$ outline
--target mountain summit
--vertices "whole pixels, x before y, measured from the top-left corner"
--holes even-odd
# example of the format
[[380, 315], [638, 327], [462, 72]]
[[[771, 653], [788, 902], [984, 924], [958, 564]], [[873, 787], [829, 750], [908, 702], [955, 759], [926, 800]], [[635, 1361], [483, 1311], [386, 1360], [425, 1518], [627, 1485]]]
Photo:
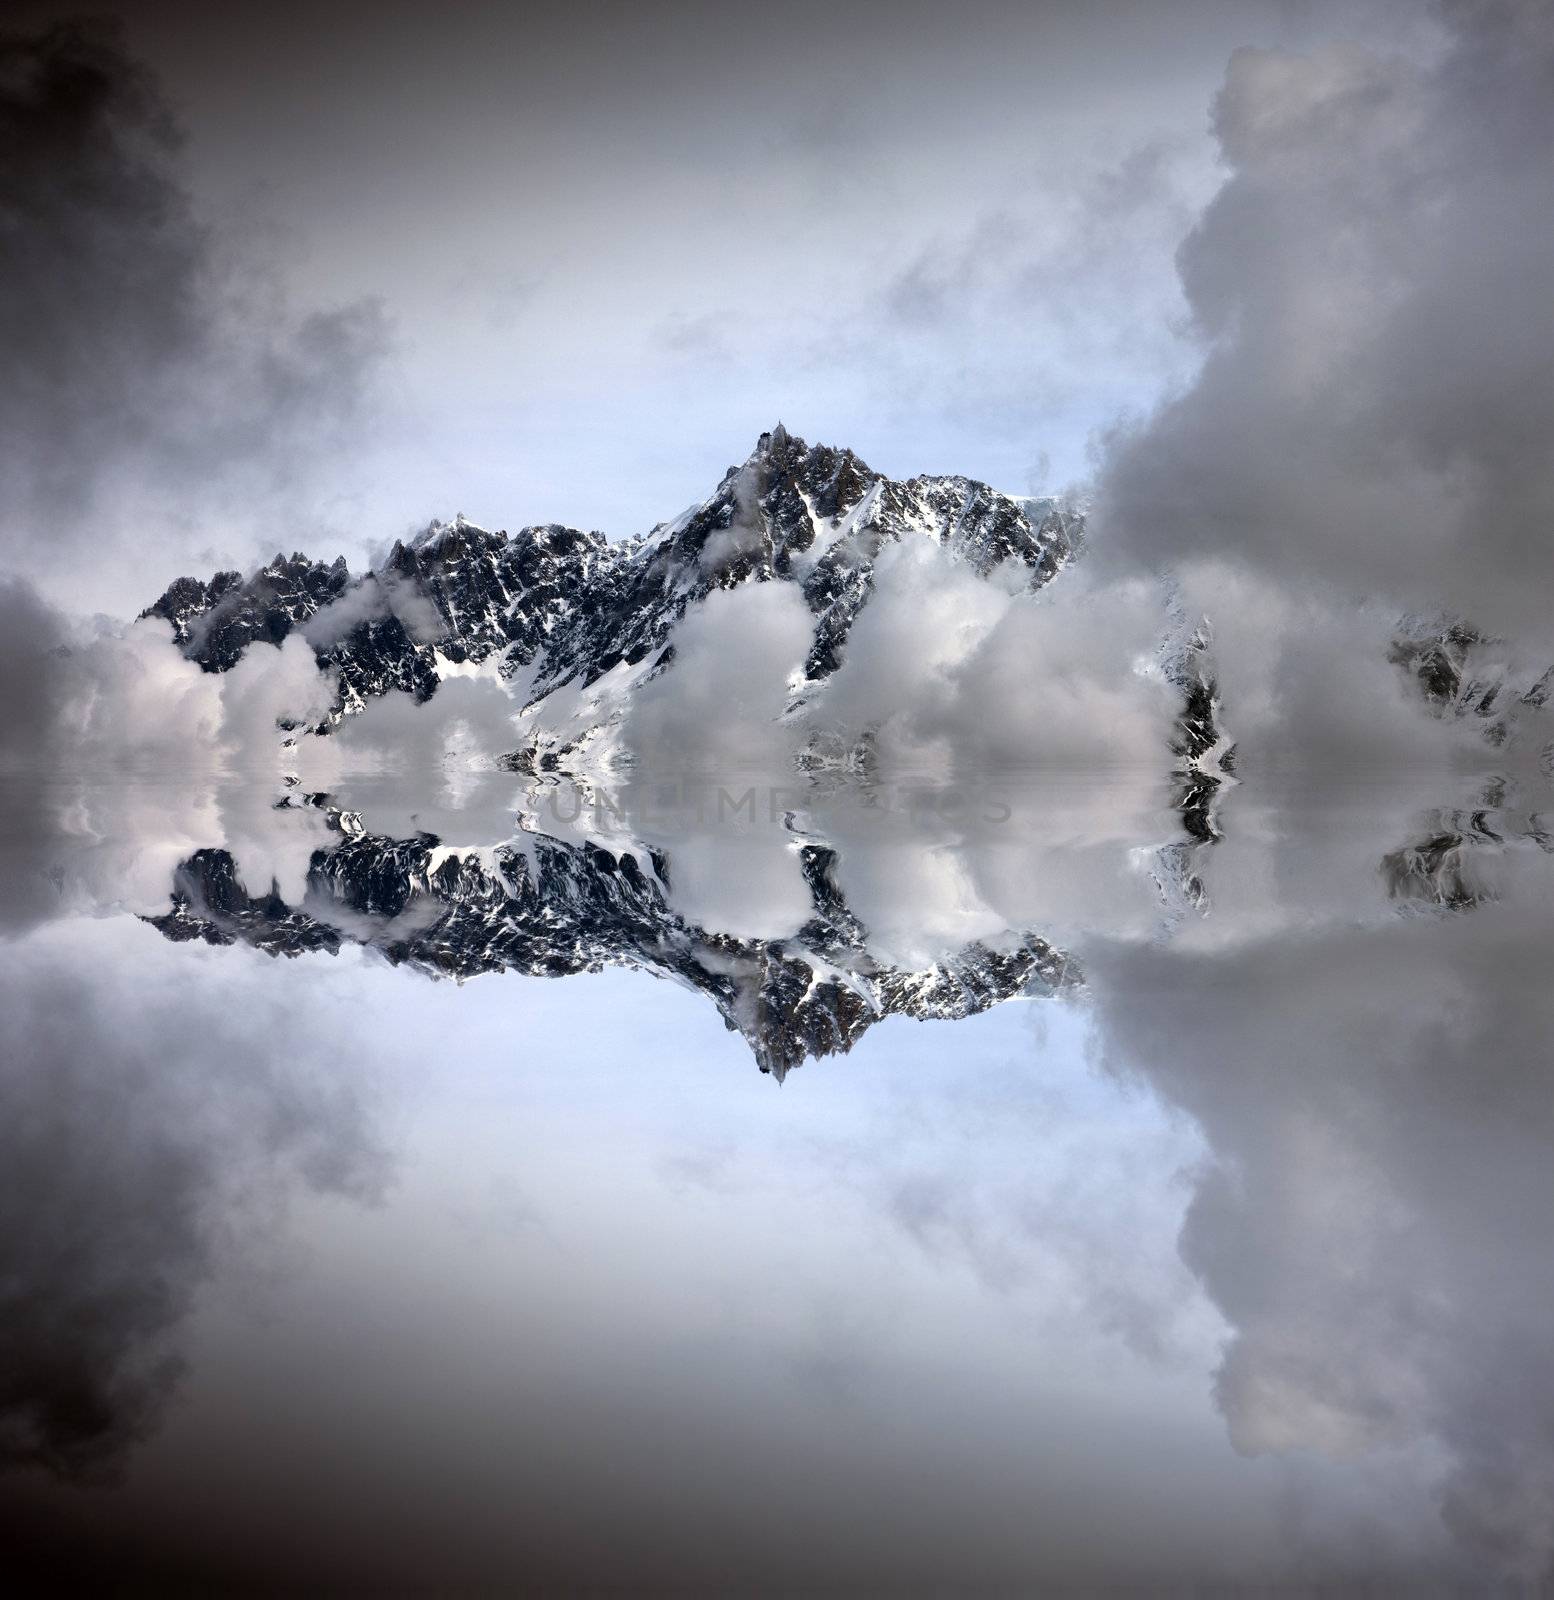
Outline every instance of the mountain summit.
[[275, 644], [300, 628], [323, 667], [338, 672], [342, 711], [393, 689], [427, 700], [450, 669], [498, 657], [504, 678], [527, 669], [529, 705], [566, 683], [587, 686], [622, 664], [650, 669], [683, 615], [713, 590], [766, 581], [796, 585], [816, 623], [805, 675], [817, 682], [839, 666], [853, 622], [873, 592], [875, 560], [887, 545], [908, 540], [933, 540], [983, 576], [1007, 566], [1018, 584], [1034, 589], [1048, 582], [1073, 553], [1082, 520], [1055, 500], [1014, 498], [960, 476], [923, 476], [896, 482], [875, 471], [849, 450], [809, 445], [777, 423], [707, 498], [642, 536], [622, 541], [556, 524], [527, 526], [514, 533], [488, 531], [460, 517], [396, 544], [380, 568], [354, 577], [341, 559], [328, 563], [283, 553], [248, 577], [233, 571], [175, 581], [145, 614], [166, 618], [183, 653], [211, 672], [228, 669], [256, 639]]

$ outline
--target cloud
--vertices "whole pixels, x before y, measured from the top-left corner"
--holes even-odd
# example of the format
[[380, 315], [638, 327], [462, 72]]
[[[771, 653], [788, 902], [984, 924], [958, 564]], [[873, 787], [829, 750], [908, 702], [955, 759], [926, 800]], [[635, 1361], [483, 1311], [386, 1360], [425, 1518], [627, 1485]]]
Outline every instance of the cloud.
[[[1198, 1155], [1198, 1135], [1184, 1119], [1167, 1120], [1136, 1086], [1106, 1086], [1116, 1098], [1099, 1117], [1087, 1098], [1097, 1093], [1081, 1068], [1068, 1077], [1059, 1064], [1065, 1043], [1077, 1060], [1077, 1016], [1057, 1018], [1055, 1050], [1044, 1009], [1033, 1014], [1028, 1048], [1054, 1052], [1035, 1073], [1028, 1058], [982, 1060], [974, 1073], [904, 1071], [883, 1089], [872, 1136], [835, 1152], [839, 1169], [914, 1247], [939, 1264], [964, 1267], [998, 1294], [1031, 1294], [1047, 1318], [1074, 1317], [1089, 1331], [1099, 1327], [1148, 1359], [1179, 1358], [1212, 1319], [1189, 1274], [1170, 1249], [1183, 1195], [1171, 1174]], [[1129, 1183], [1128, 1166], [1154, 1179], [1147, 1187]]]
[[904, 764], [930, 764], [942, 753], [941, 730], [954, 719], [955, 675], [995, 628], [1012, 603], [1008, 593], [929, 539], [913, 537], [884, 547], [876, 558], [872, 591], [849, 632], [842, 663], [806, 705], [805, 720], [822, 731], [853, 740], [869, 732]]
[[0, 842], [0, 933], [14, 934], [68, 911], [162, 908], [174, 866], [194, 849], [221, 841], [234, 851], [246, 882], [262, 893], [275, 879], [285, 892], [300, 895], [310, 853], [326, 836], [322, 817], [310, 808], [277, 807], [297, 763], [286, 729], [320, 720], [337, 694], [301, 637], [289, 637], [281, 647], [255, 646], [229, 673], [207, 674], [174, 648], [168, 624], [156, 618], [118, 627], [102, 619], [70, 619], [48, 606], [28, 584], [12, 579], [0, 584], [0, 664], [6, 667], [7, 704], [0, 730], [0, 793], [5, 803]]
[[[304, 311], [290, 304], [277, 270], [251, 262], [240, 269], [196, 210], [180, 169], [181, 128], [151, 71], [128, 55], [119, 31], [110, 24], [68, 23], [34, 36], [0, 36], [0, 343], [8, 357], [0, 406], [0, 546], [6, 564], [42, 580], [94, 585], [96, 597], [145, 586], [148, 553], [177, 563], [207, 552], [213, 539], [248, 549], [231, 528], [256, 530], [284, 509], [312, 518], [334, 480], [334, 465], [370, 418], [387, 337], [385, 318], [372, 302]], [[61, 562], [61, 552], [90, 557], [89, 570]]]
[[327, 738], [303, 740], [298, 767], [309, 792], [329, 791], [341, 807], [361, 814], [369, 830], [403, 838], [432, 832], [447, 846], [487, 846], [505, 842], [514, 832], [520, 782], [497, 763], [520, 743], [515, 724], [518, 704], [501, 682], [490, 676], [454, 676], [442, 682], [434, 696], [420, 704], [410, 694], [395, 690], [373, 699]]
[[[17, 1200], [0, 1223], [0, 1469], [34, 1465], [77, 1479], [112, 1477], [128, 1448], [158, 1425], [184, 1369], [178, 1335], [205, 1280], [231, 1242], [278, 1229], [289, 1192], [301, 1187], [367, 1201], [379, 1192], [387, 1171], [357, 1084], [341, 1069], [343, 1042], [318, 1023], [299, 1021], [297, 988], [283, 994], [253, 982], [255, 961], [232, 953], [171, 952], [149, 929], [123, 922], [61, 925], [9, 949], [0, 976], [7, 1040], [0, 1080], [6, 1111], [0, 1130], [0, 1157]], [[190, 983], [190, 958], [213, 966]]]
[[0, 576], [0, 680], [6, 687], [4, 714], [0, 719], [0, 772], [27, 758], [39, 748], [52, 730], [57, 713], [57, 676], [49, 670], [51, 654], [63, 645], [64, 619], [27, 584], [11, 576]]
[[621, 740], [633, 765], [624, 796], [628, 812], [651, 813], [654, 789], [666, 780], [679, 792], [688, 784], [725, 780], [737, 800], [743, 778], [755, 778], [765, 786], [747, 812], [733, 813], [716, 804], [699, 812], [706, 824], [691, 832], [676, 827], [668, 837], [647, 826], [646, 842], [667, 843], [675, 863], [669, 896], [677, 912], [713, 930], [753, 938], [783, 938], [798, 931], [814, 909], [791, 835], [783, 823], [781, 786], [793, 779], [800, 734], [780, 719], [813, 641], [814, 619], [796, 585], [764, 581], [711, 592], [673, 631], [674, 656], [666, 671], [637, 690], [630, 705]]
[[448, 630], [433, 600], [392, 573], [369, 573], [307, 619], [300, 631], [315, 651], [325, 651], [345, 638], [360, 623], [393, 616], [403, 625], [412, 640], [422, 644], [437, 644]]
[[40, 840], [48, 833], [49, 802], [35, 767], [52, 736], [60, 710], [61, 690], [57, 651], [63, 646], [64, 622], [28, 585], [9, 578], [0, 579], [0, 681], [6, 688], [5, 712], [0, 718], [0, 902], [0, 932], [23, 930], [59, 912], [60, 894], [37, 855]]
[[1180, 566], [1202, 557], [1239, 563], [1294, 586], [1324, 585], [1410, 607], [1449, 606], [1496, 631], [1548, 633], [1546, 598], [1554, 581], [1554, 456], [1554, 330], [1546, 311], [1554, 242], [1554, 16], [1540, 0], [1454, 0], [1441, 8], [1446, 44], [1426, 65], [1338, 44], [1306, 56], [1244, 48], [1233, 55], [1213, 119], [1228, 177], [1178, 252], [1181, 281], [1205, 355], [1199, 376], [1137, 428], [1116, 430], [1104, 448], [1092, 524], [1097, 549], [1122, 562]]
[[654, 342], [666, 352], [689, 361], [701, 361], [712, 367], [728, 368], [734, 360], [729, 338], [730, 333], [736, 331], [729, 326], [731, 319], [707, 311], [694, 315], [681, 312], [672, 312], [662, 320], [654, 331]]
[[[1201, 369], [1141, 424], [1116, 426], [1102, 444], [1090, 513], [1087, 561], [1097, 584], [1168, 571], [1184, 614], [1213, 622], [1211, 660], [1242, 786], [1224, 802], [1228, 837], [1201, 866], [1216, 912], [1214, 927], [1182, 930], [1197, 943], [1250, 935], [1258, 927], [1386, 915], [1380, 859], [1430, 835], [1429, 803], [1440, 817], [1504, 797], [1536, 812], [1547, 796], [1544, 714], [1521, 698], [1554, 656], [1546, 602], [1553, 580], [1554, 471], [1544, 442], [1554, 421], [1554, 336], [1542, 307], [1553, 262], [1554, 32], [1546, 7], [1512, 0], [1439, 6], [1434, 40], [1386, 50], [1337, 43], [1307, 54], [1241, 48], [1232, 57], [1213, 117], [1226, 177], [1177, 253], [1180, 280], [1201, 354]], [[1454, 716], [1391, 657], [1404, 612], [1462, 614], [1495, 635], [1463, 669], [1500, 695], [1496, 717]]]
[[1080, 570], [1070, 570], [1035, 594], [1023, 592], [1026, 571], [994, 571], [989, 582], [931, 540], [911, 538], [880, 552], [872, 592], [850, 633], [842, 665], [805, 704], [804, 723], [843, 742], [869, 735], [881, 766], [987, 775], [1017, 769], [1109, 775], [1131, 768], [1162, 774], [1171, 766], [1172, 721], [1180, 707], [1180, 692], [1167, 681], [1160, 665], [1174, 626], [1162, 585], [1145, 579], [1096, 588]]
[[1181, 1237], [1181, 1252], [1233, 1329], [1215, 1385], [1235, 1446], [1246, 1453], [1309, 1451], [1343, 1457], [1378, 1448], [1424, 1443], [1445, 1452], [1440, 1504], [1452, 1530], [1515, 1577], [1544, 1581], [1553, 1569], [1554, 1375], [1545, 1332], [1554, 1313], [1554, 1278], [1543, 1234], [1554, 1200], [1547, 1150], [1554, 1133], [1547, 1046], [1554, 1010], [1541, 968], [1551, 934], [1545, 871], [1514, 904], [1483, 909], [1470, 918], [1395, 919], [1377, 926], [1257, 939], [1211, 953], [1137, 945], [1087, 953], [1103, 1054], [1112, 1069], [1137, 1075], [1196, 1119], [1210, 1146]]
[[[1018, 438], [1029, 460], [1055, 452], [1069, 476], [1082, 466], [1086, 419], [1137, 410], [1191, 375], [1196, 353], [1184, 335], [1185, 303], [1172, 266], [1173, 250], [1212, 188], [1212, 176], [1197, 138], [1148, 138], [1121, 153], [1098, 158], [1091, 149], [1020, 174], [997, 199], [964, 222], [929, 222], [912, 233], [869, 282], [840, 291], [841, 304], [802, 345], [819, 371], [840, 374], [860, 406], [920, 433], [919, 446], [942, 450], [948, 436], [966, 459], [977, 459], [993, 442]], [[929, 458], [922, 465], [943, 471], [954, 463]], [[1000, 487], [1035, 490], [1036, 484], [1004, 483]]]
[[1011, 591], [996, 581], [984, 581], [933, 543], [916, 539], [884, 550], [877, 564], [875, 589], [850, 633], [844, 662], [804, 706], [801, 725], [823, 742], [865, 753], [872, 783], [837, 787], [804, 811], [806, 827], [841, 851], [837, 882], [870, 931], [873, 949], [895, 963], [923, 963], [975, 939], [998, 940], [1013, 928], [1035, 928], [1061, 941], [1083, 931], [1158, 928], [1162, 912], [1158, 887], [1135, 859], [1140, 850], [1183, 836], [1170, 799], [1172, 724], [1182, 699], [1161, 668], [1174, 626], [1163, 587], [1151, 579], [1094, 587], [1074, 568], [1034, 595]]

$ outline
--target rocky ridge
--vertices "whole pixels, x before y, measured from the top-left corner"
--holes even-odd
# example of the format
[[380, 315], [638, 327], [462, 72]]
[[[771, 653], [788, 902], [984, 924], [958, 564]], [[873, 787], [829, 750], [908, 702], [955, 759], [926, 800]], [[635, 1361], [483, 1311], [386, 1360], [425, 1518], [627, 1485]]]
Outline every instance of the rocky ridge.
[[711, 591], [755, 581], [796, 584], [817, 623], [805, 673], [818, 681], [840, 665], [850, 627], [873, 591], [875, 562], [886, 544], [917, 538], [933, 539], [984, 575], [1005, 564], [1031, 589], [1048, 582], [1073, 554], [1083, 523], [1078, 513], [1052, 500], [1018, 499], [955, 475], [890, 481], [848, 450], [808, 445], [779, 425], [762, 436], [744, 464], [729, 469], [709, 498], [645, 535], [625, 541], [554, 524], [494, 533], [458, 517], [395, 545], [377, 570], [353, 577], [341, 558], [329, 563], [280, 554], [249, 577], [223, 571], [208, 581], [181, 577], [144, 613], [168, 620], [181, 651], [208, 671], [226, 671], [256, 641], [276, 644], [299, 629], [314, 647], [319, 666], [339, 675], [341, 712], [394, 689], [429, 699], [447, 669], [496, 658], [504, 678], [526, 673], [523, 702], [531, 706], [564, 684], [591, 685], [620, 664], [655, 666], [677, 622]]
[[278, 957], [337, 950], [352, 942], [372, 947], [391, 962], [456, 981], [501, 970], [552, 978], [623, 965], [682, 983], [712, 1000], [725, 1022], [747, 1040], [761, 1069], [780, 1078], [807, 1058], [848, 1051], [871, 1026], [888, 1016], [959, 1019], [1021, 994], [1048, 998], [1078, 985], [1081, 973], [1063, 952], [1032, 934], [1011, 934], [997, 946], [975, 943], [932, 965], [912, 970], [883, 965], [869, 953], [866, 932], [846, 906], [834, 880], [834, 853], [822, 846], [804, 846], [800, 855], [814, 913], [790, 940], [755, 940], [707, 931], [675, 912], [666, 894], [670, 864], [660, 855], [648, 860], [529, 835], [490, 850], [450, 851], [426, 837], [399, 840], [357, 832], [349, 816], [331, 818], [341, 842], [313, 854], [305, 901], [290, 906], [274, 891], [256, 896], [244, 886], [226, 849], [200, 849], [178, 869], [169, 912], [149, 920], [169, 940], [251, 945]]

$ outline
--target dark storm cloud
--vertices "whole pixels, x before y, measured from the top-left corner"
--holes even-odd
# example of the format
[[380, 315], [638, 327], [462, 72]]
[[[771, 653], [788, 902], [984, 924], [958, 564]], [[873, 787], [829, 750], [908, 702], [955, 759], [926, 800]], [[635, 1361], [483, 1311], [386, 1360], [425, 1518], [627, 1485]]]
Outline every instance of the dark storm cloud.
[[177, 1333], [221, 1251], [235, 1239], [277, 1229], [288, 1191], [302, 1186], [365, 1200], [381, 1185], [385, 1167], [356, 1090], [332, 1061], [331, 1042], [294, 1025], [298, 996], [251, 990], [241, 974], [195, 988], [156, 951], [138, 964], [124, 946], [137, 930], [97, 924], [88, 935], [46, 937], [12, 949], [0, 969], [0, 1013], [5, 1016], [6, 1044], [0, 1075], [0, 1154], [9, 1198], [0, 1221], [0, 1468], [35, 1464], [72, 1477], [112, 1473], [129, 1446], [157, 1425], [183, 1369]]
[[1339, 44], [1308, 55], [1237, 50], [1214, 110], [1214, 129], [1230, 175], [1180, 250], [1180, 276], [1207, 355], [1199, 378], [1140, 429], [1113, 437], [1105, 454], [1094, 521], [1098, 544], [1156, 564], [1228, 556], [1295, 585], [1319, 580], [1413, 605], [1451, 605], [1495, 628], [1545, 624], [1554, 564], [1554, 320], [1548, 313], [1554, 270], [1554, 12], [1540, 0], [1450, 0], [1440, 9], [1447, 44], [1429, 67]]
[[112, 540], [133, 538], [135, 558], [202, 531], [189, 525], [229, 500], [273, 508], [348, 440], [368, 409], [386, 332], [381, 313], [370, 302], [300, 315], [289, 305], [276, 275], [262, 268], [238, 270], [197, 215], [180, 173], [181, 130], [152, 73], [126, 53], [119, 31], [110, 24], [70, 23], [34, 36], [0, 37], [0, 346], [7, 378], [0, 390], [0, 556], [13, 567], [57, 573], [63, 551], [110, 562], [131, 552], [108, 548]]
[[[1225, 713], [1249, 787], [1274, 770], [1318, 780], [1365, 765], [1394, 773], [1508, 759], [1410, 711], [1386, 660], [1386, 636], [1400, 607], [1451, 607], [1516, 637], [1546, 635], [1554, 562], [1554, 348], [1554, 12], [1528, 0], [1464, 0], [1439, 8], [1444, 38], [1430, 62], [1335, 45], [1309, 55], [1238, 50], [1215, 108], [1214, 129], [1230, 174], [1181, 248], [1177, 264], [1205, 359], [1197, 377], [1142, 425], [1106, 441], [1090, 529], [1098, 559], [1182, 570], [1187, 594], [1214, 611]], [[1352, 1455], [1423, 1440], [1445, 1455], [1440, 1505], [1450, 1529], [1516, 1579], [1545, 1582], [1554, 1568], [1554, 1411], [1546, 1332], [1554, 1307], [1542, 1222], [1554, 1208], [1548, 1173], [1551, 1008], [1539, 972], [1553, 930], [1529, 897], [1464, 918], [1415, 920], [1203, 950], [1087, 951], [1104, 1054], [1196, 1117], [1211, 1147], [1182, 1235], [1182, 1254], [1235, 1330], [1217, 1378], [1217, 1399], [1241, 1451]]]
[[66, 628], [62, 617], [40, 597], [30, 585], [17, 578], [0, 576], [0, 682], [5, 684], [5, 715], [0, 720], [0, 774], [31, 761], [51, 736], [58, 712], [59, 688], [57, 676], [48, 669], [57, 652], [64, 647]]
[[1211, 1147], [1182, 1233], [1182, 1253], [1234, 1329], [1215, 1386], [1234, 1444], [1245, 1453], [1316, 1451], [1341, 1457], [1424, 1439], [1445, 1450], [1442, 1510], [1451, 1530], [1522, 1579], [1546, 1579], [1554, 1569], [1554, 1364], [1546, 1334], [1554, 1315], [1554, 1272], [1545, 1236], [1554, 1196], [1548, 1149], [1554, 1138], [1554, 1000], [1544, 974], [1553, 928], [1544, 909], [1497, 907], [1463, 919], [1412, 919], [1376, 929], [1262, 941], [1212, 954], [1139, 947], [1089, 955], [1105, 1056], [1116, 1069], [1141, 1073], [1168, 1101], [1196, 1118]]
[[59, 887], [50, 879], [41, 852], [46, 840], [58, 835], [57, 819], [44, 789], [40, 765], [54, 739], [64, 696], [60, 652], [67, 649], [65, 621], [42, 600], [28, 583], [12, 578], [0, 578], [0, 682], [5, 688], [5, 708], [0, 720], [0, 937], [18, 933], [60, 912]]

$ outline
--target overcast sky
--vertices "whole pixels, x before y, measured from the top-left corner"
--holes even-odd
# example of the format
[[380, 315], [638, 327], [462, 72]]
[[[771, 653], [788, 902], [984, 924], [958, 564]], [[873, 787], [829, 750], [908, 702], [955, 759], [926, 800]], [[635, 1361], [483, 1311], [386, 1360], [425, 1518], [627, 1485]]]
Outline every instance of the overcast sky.
[[[1401, 608], [1466, 605], [1526, 668], [1549, 633], [1553, 27], [1538, 0], [907, 5], [124, 4], [114, 25], [46, 33], [67, 9], [12, 0], [0, 62], [0, 664], [8, 683], [0, 762], [33, 775], [69, 743], [102, 792], [20, 787], [0, 813], [0, 995], [11, 1032], [0, 1153], [31, 1187], [0, 1249], [0, 1459], [92, 1477], [155, 1442], [117, 1501], [7, 1477], [0, 1524], [145, 1560], [221, 1564], [185, 1515], [191, 1492], [247, 1559], [331, 1555], [356, 1576], [444, 1560], [455, 1527], [471, 1572], [722, 1573], [735, 1557], [774, 1573], [952, 1574], [1413, 1579], [1437, 1562], [1532, 1579], [1552, 1570], [1547, 1175], [1547, 863], [1538, 787], [1486, 812], [1482, 780], [1503, 752], [1405, 699], [1385, 650]], [[305, 641], [214, 679], [141, 627], [122, 640], [59, 613], [134, 614], [179, 573], [252, 566], [279, 548], [352, 559], [455, 510], [497, 527], [552, 519], [633, 534], [701, 497], [776, 419], [893, 473], [963, 472], [1019, 493], [1079, 486], [1093, 498], [1093, 565], [1030, 605], [983, 595], [980, 633], [939, 567], [898, 562], [831, 692], [868, 723], [924, 672], [943, 737], [971, 763], [1046, 737], [1095, 764], [1128, 737], [1154, 751], [1171, 708], [1131, 670], [1168, 568], [1185, 615], [1215, 614], [1215, 658], [1243, 757], [1228, 838], [1202, 860], [1211, 915], [1163, 914], [1144, 802], [1036, 808], [958, 865], [934, 838], [874, 851], [845, 840], [837, 881], [907, 955], [1039, 923], [1084, 948], [1092, 1011], [1007, 1006], [959, 1029], [881, 1025], [849, 1060], [808, 1066], [777, 1095], [703, 1003], [638, 975], [433, 986], [372, 961], [177, 947], [108, 908], [154, 909], [180, 856], [212, 844], [295, 889], [319, 836], [317, 815], [277, 811], [243, 755], [321, 692]], [[644, 748], [708, 732], [732, 693], [801, 657], [807, 620], [746, 592], [689, 620], [680, 669], [636, 708]], [[1502, 829], [1461, 847], [1501, 902], [1455, 918], [1398, 917], [1379, 866], [1457, 803]], [[788, 932], [808, 911], [714, 852], [678, 885], [710, 922]], [[389, 706], [359, 730], [430, 766], [443, 726]], [[192, 779], [180, 792], [130, 781], [128, 752]], [[1335, 799], [1329, 777], [1362, 770], [1393, 785]]]
[[[7, 544], [25, 539], [47, 506], [52, 537], [83, 541], [96, 558], [58, 598], [125, 610], [154, 596], [173, 566], [247, 565], [281, 545], [352, 554], [455, 509], [497, 526], [554, 519], [631, 534], [700, 497], [778, 416], [803, 437], [848, 445], [890, 474], [958, 470], [1016, 492], [1060, 487], [1089, 473], [1088, 443], [1196, 364], [1172, 256], [1220, 176], [1209, 111], [1232, 49], [1247, 44], [1304, 48], [1340, 31], [1427, 55], [1438, 30], [1416, 7], [1276, 4], [605, 6], [224, 5], [200, 8], [150, 0], [122, 8], [123, 46], [155, 75], [143, 92], [182, 132], [152, 163], [162, 193], [59, 195], [59, 149], [21, 133], [60, 248], [77, 263], [50, 334], [30, 293], [28, 325], [57, 363], [38, 377], [72, 395], [67, 427], [34, 397], [12, 424], [67, 450], [34, 502], [8, 504]], [[41, 25], [69, 9], [20, 0], [8, 22]], [[132, 461], [109, 460], [100, 445], [118, 429], [136, 446]]]

